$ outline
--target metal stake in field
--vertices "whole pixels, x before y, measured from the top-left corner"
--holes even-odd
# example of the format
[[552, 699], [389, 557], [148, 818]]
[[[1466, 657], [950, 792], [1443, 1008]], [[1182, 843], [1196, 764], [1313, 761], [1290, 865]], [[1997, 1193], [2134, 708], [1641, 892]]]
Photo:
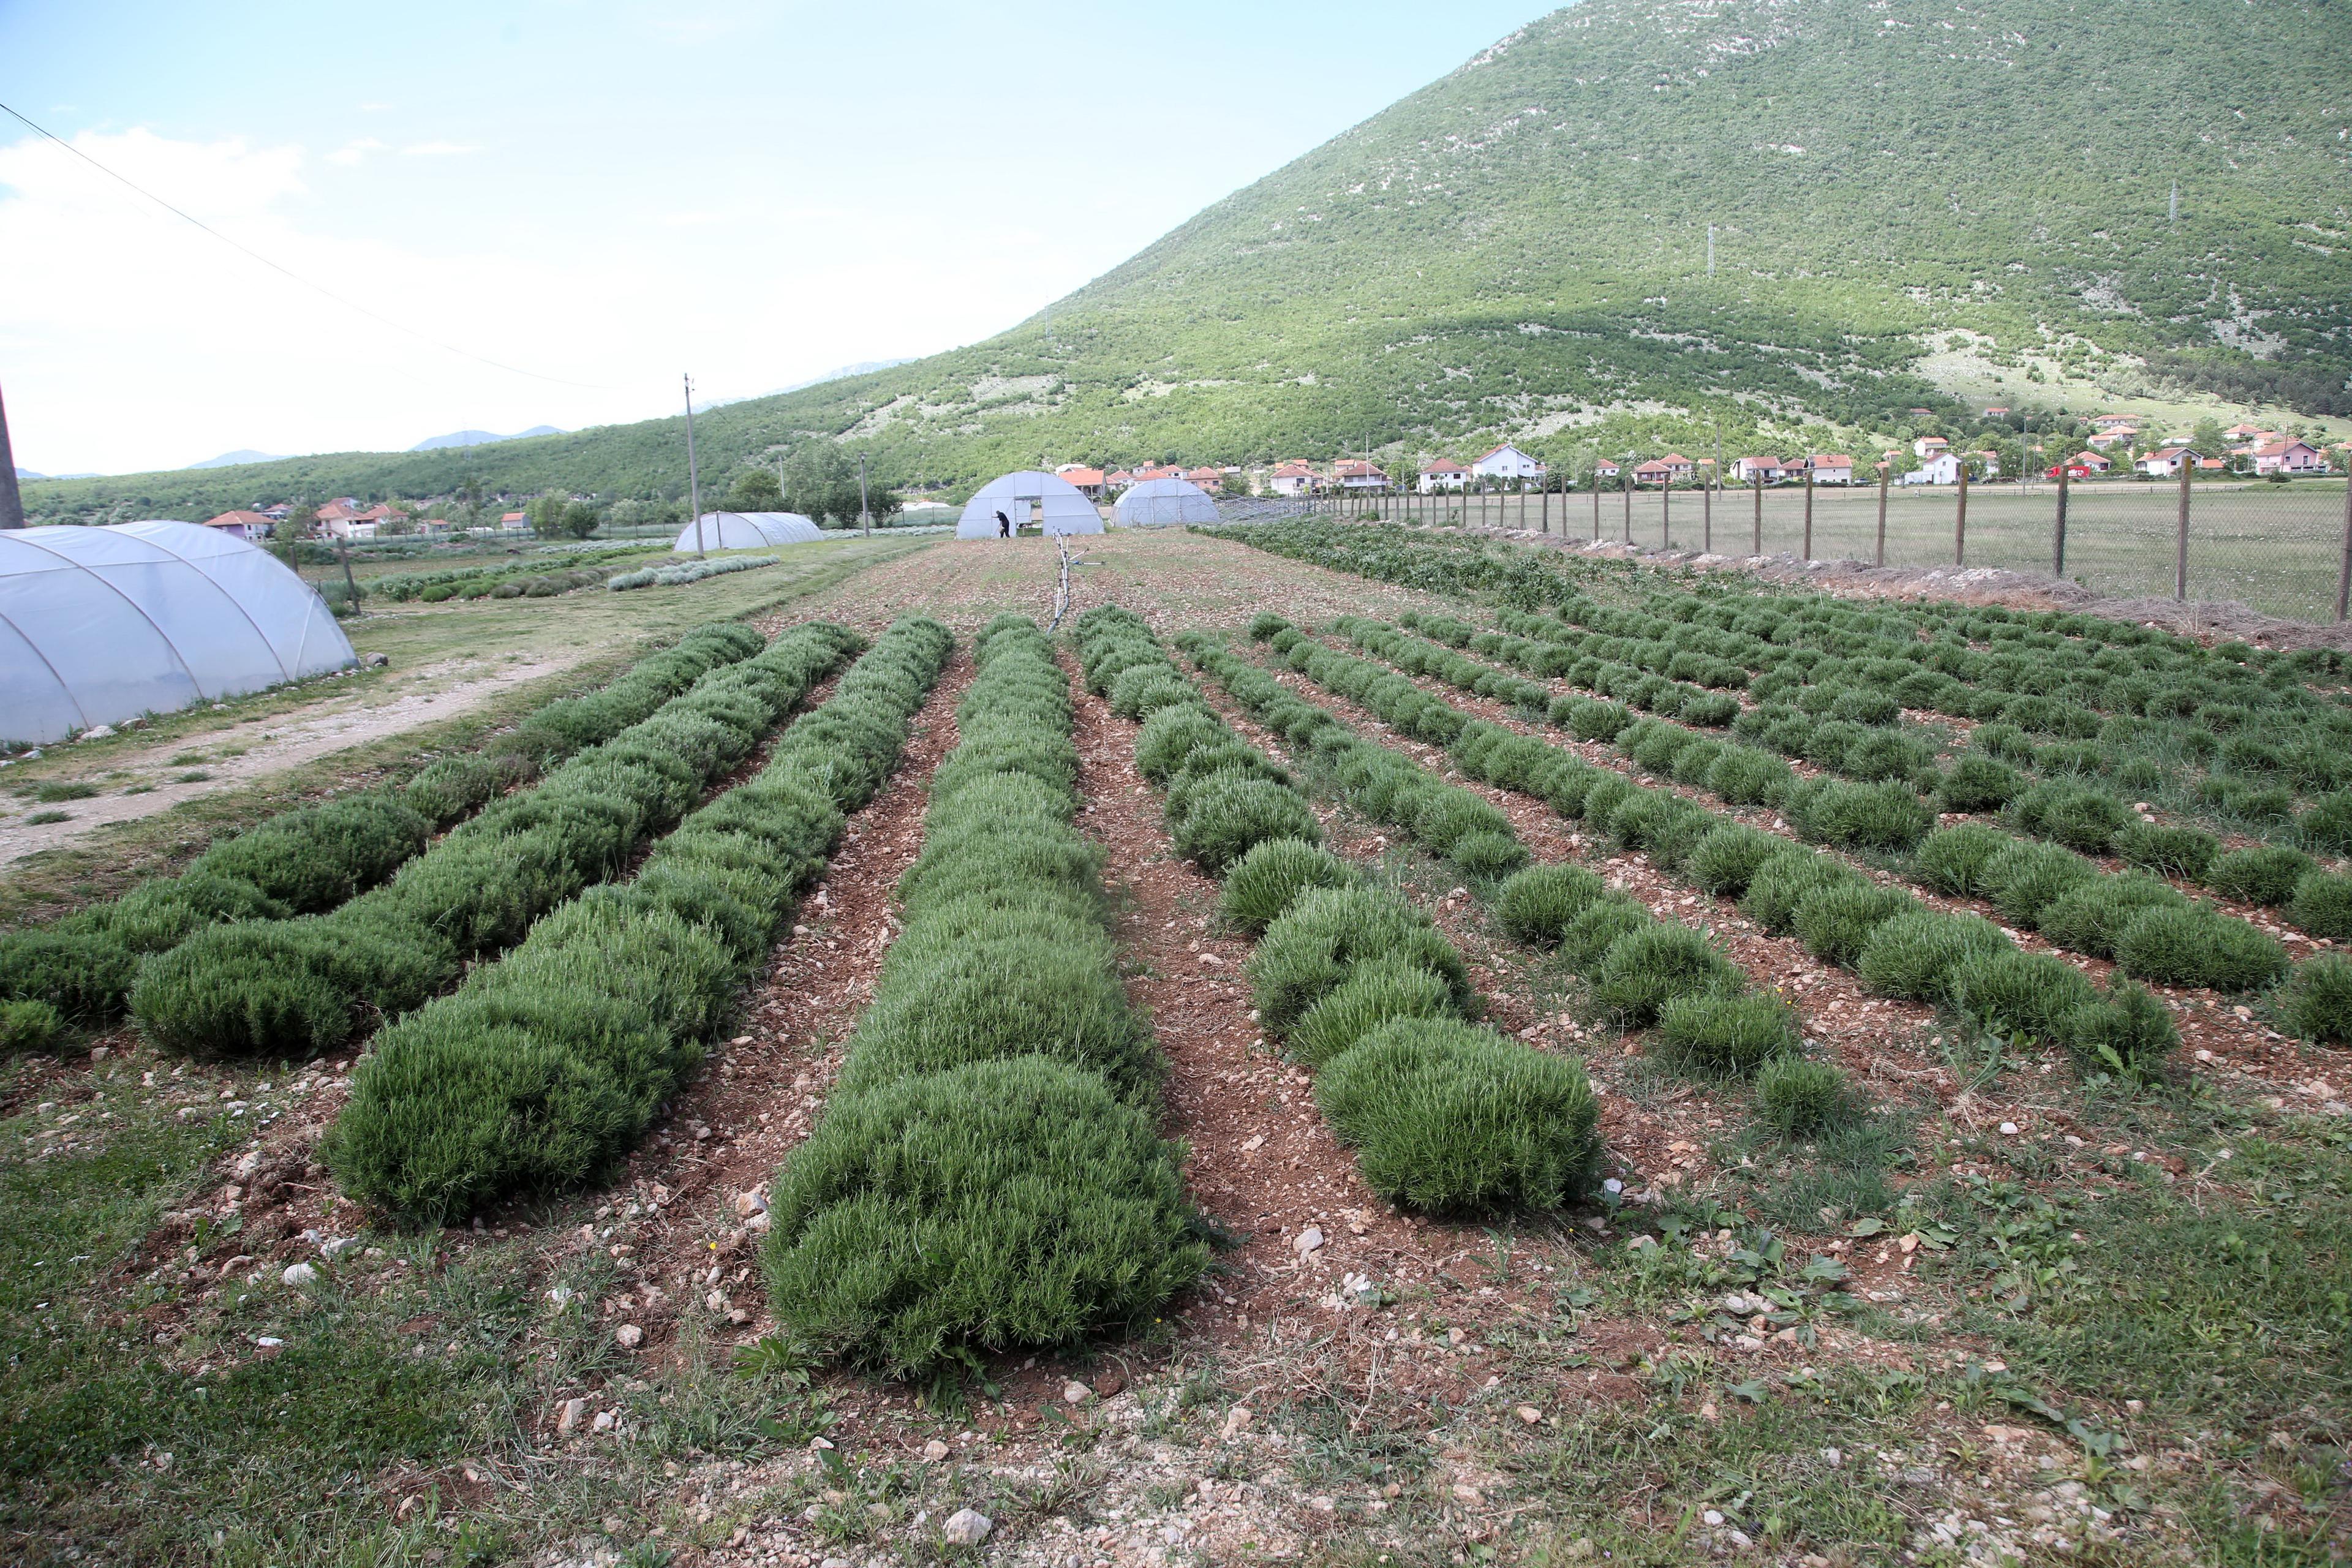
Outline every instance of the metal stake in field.
[[1596, 471], [1593, 476], [1591, 538], [1597, 542], [1600, 537], [1600, 531], [1601, 524], [1601, 489], [1596, 463]]
[[689, 481], [690, 501], [695, 520], [696, 550], [698, 558], [707, 558], [704, 543], [701, 511], [698, 498], [698, 479], [693, 431], [690, 374], [682, 374], [685, 392], [687, 444], [689, 466]]
[[1661, 496], [1662, 548], [1672, 549], [1670, 507], [1671, 487], [1672, 480], [1670, 473], [1662, 482]]
[[1969, 470], [1963, 460], [1958, 467], [1958, 486], [1956, 517], [1955, 565], [1965, 565], [1965, 545]]
[[1630, 546], [1632, 542], [1632, 499], [1633, 454], [1628, 453], [1624, 463], [1621, 468], [1621, 488], [1622, 492], [1623, 527], [1623, 542]]
[[2185, 602], [2187, 595], [2191, 465], [2183, 452], [2175, 458], [2179, 475], [2176, 549], [2176, 602]]
[[1761, 470], [1751, 472], [1751, 481], [1754, 506], [1752, 555], [1762, 556], [1763, 508]]
[[867, 491], [866, 461], [865, 455], [861, 453], [859, 459], [859, 480], [861, 502], [860, 522], [862, 533], [868, 538], [871, 533], [871, 520]]
[[1877, 466], [1879, 480], [1876, 516], [1876, 536], [1873, 565], [1883, 567], [1885, 563], [1885, 542], [1888, 494], [1892, 466], [1882, 460]]
[[[2068, 465], [2063, 460], [2057, 468], [2057, 493], [2053, 535], [2053, 575], [2063, 578], [2064, 571], [2070, 471]], [[2347, 543], [2347, 550], [2352, 552], [2352, 543]]]

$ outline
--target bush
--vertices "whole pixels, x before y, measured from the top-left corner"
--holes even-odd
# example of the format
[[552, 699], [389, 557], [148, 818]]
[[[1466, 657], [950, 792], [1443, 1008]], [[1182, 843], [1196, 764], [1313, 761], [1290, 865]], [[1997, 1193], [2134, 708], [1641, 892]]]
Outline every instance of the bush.
[[2352, 792], [2339, 792], [2321, 796], [2295, 819], [2295, 826], [2305, 840], [2325, 853], [2341, 855], [2352, 852]]
[[1988, 890], [1982, 879], [1984, 869], [1997, 855], [2015, 843], [2011, 837], [1982, 824], [1964, 824], [1932, 833], [1918, 847], [1915, 868], [1921, 882], [1951, 897], [1981, 898]]
[[1801, 1043], [1801, 1026], [1795, 1011], [1778, 996], [1754, 994], [1740, 995], [1719, 994], [1688, 994], [1669, 999], [1659, 1010], [1654, 1040], [1663, 1052], [1706, 1073], [1745, 1075], [1774, 1057], [1795, 1050]]
[[1343, 859], [1317, 844], [1298, 839], [1276, 839], [1258, 843], [1227, 868], [1219, 910], [1228, 921], [1248, 932], [1261, 932], [1287, 910], [1299, 895], [1309, 889], [1355, 888], [1361, 880], [1360, 874]]
[[1785, 1140], [1827, 1130], [1847, 1120], [1853, 1112], [1853, 1097], [1847, 1075], [1836, 1064], [1783, 1054], [1767, 1061], [1756, 1074], [1755, 1093], [1759, 1119]]
[[2040, 932], [2056, 945], [2100, 958], [2115, 957], [2115, 942], [2125, 927], [2143, 910], [2153, 908], [2188, 908], [2189, 900], [2166, 881], [2142, 874], [2129, 874], [2087, 881], [2062, 896], [2041, 913]]
[[1588, 1194], [1601, 1157], [1596, 1099], [1581, 1067], [1451, 1019], [1402, 1018], [1391, 1021], [1327, 1065], [1315, 1081], [1318, 1101], [1339, 1139], [1354, 1148], [1369, 1185], [1392, 1202], [1439, 1214], [1556, 1209]]
[[1421, 911], [1395, 895], [1366, 889], [1314, 889], [1302, 893], [1281, 917], [1270, 923], [1246, 966], [1264, 1026], [1283, 1034], [1323, 995], [1344, 982], [1355, 965], [1369, 959], [1391, 957], [1423, 967], [1444, 980], [1459, 1011], [1467, 1012], [1471, 997], [1467, 970], [1459, 954]]
[[2099, 878], [2098, 868], [2079, 856], [2052, 844], [2013, 842], [1987, 861], [1977, 876], [1983, 893], [2005, 920], [2028, 929], [2037, 929], [2043, 911], [2065, 894]]
[[1255, 846], [1274, 840], [1295, 840], [1311, 844], [1321, 841], [1321, 826], [1314, 813], [1295, 790], [1273, 781], [1233, 772], [1223, 772], [1202, 777], [1172, 836], [1178, 852], [1199, 866], [1209, 877], [1219, 877]]
[[1936, 1003], [1950, 1002], [1953, 978], [1966, 965], [2012, 947], [2009, 939], [1998, 927], [1978, 916], [1951, 914], [1929, 910], [1917, 910], [1886, 920], [1869, 933], [1854, 966], [1864, 984], [1880, 994]]
[[1822, 887], [1806, 895], [1797, 906], [1791, 927], [1809, 952], [1833, 965], [1852, 969], [1875, 929], [1887, 921], [1919, 909], [1915, 900], [1900, 890], [1860, 880]]
[[2338, 1047], [2352, 1044], [2352, 959], [2330, 952], [2315, 956], [2296, 966], [2281, 993], [2278, 1006], [2279, 1019], [2288, 1031], [2305, 1041]]
[[1974, 813], [2000, 810], [2009, 805], [2024, 789], [2024, 781], [2015, 769], [1986, 754], [1968, 753], [1958, 757], [1942, 775], [1937, 786], [1937, 798], [1944, 811]]
[[2301, 851], [2283, 846], [2257, 846], [2220, 855], [2203, 879], [2207, 887], [2224, 899], [2269, 908], [2287, 903], [2304, 877], [2316, 868], [2317, 862]]
[[1765, 860], [1789, 847], [1786, 841], [1772, 834], [1743, 825], [1734, 824], [1714, 827], [1696, 841], [1683, 862], [1686, 879], [1710, 894], [1738, 898], [1746, 892], [1756, 872]]
[[2008, 813], [2011, 826], [2020, 832], [2052, 840], [2086, 855], [2105, 855], [2112, 848], [2116, 834], [2134, 819], [2126, 803], [2105, 791], [2060, 783], [2046, 783], [2031, 788], [2012, 804]]
[[1755, 869], [1739, 908], [1773, 935], [1787, 935], [1793, 928], [1797, 909], [1803, 900], [1820, 889], [1841, 885], [1870, 885], [1861, 874], [1828, 857], [1791, 845], [1766, 858]]
[[2096, 989], [2080, 971], [2052, 954], [2021, 952], [2012, 949], [1979, 955], [1963, 963], [1948, 975], [1946, 984], [1956, 1010], [1979, 1026], [2006, 1035], [2020, 1034], [2056, 1045], [2071, 1039], [2072, 1021], [2078, 1009], [2096, 1000]]
[[1785, 763], [1751, 747], [1732, 747], [1713, 764], [1705, 782], [1706, 787], [1727, 802], [1736, 805], [1754, 805], [1772, 799], [1795, 776]]
[[1455, 842], [1449, 858], [1465, 873], [1474, 878], [1493, 879], [1506, 877], [1528, 864], [1532, 857], [1525, 846], [1510, 834], [1496, 832], [1473, 832]]
[[1589, 973], [1600, 964], [1618, 942], [1632, 933], [1658, 924], [1642, 905], [1625, 894], [1612, 891], [1592, 901], [1570, 921], [1559, 939], [1559, 952], [1565, 966], [1574, 973]]
[[992, 1352], [1066, 1343], [1138, 1324], [1202, 1273], [1210, 1259], [1185, 1199], [1175, 1152], [1157, 1136], [1150, 1113], [1118, 1100], [1095, 1077], [1033, 1056], [880, 1084], [864, 1096], [835, 1097], [810, 1139], [790, 1156], [770, 1191], [772, 1231], [763, 1254], [770, 1304], [780, 1321], [821, 1352], [890, 1374], [919, 1374], [964, 1349]]
[[2098, 1001], [2077, 1009], [2071, 1022], [2067, 1045], [2080, 1065], [2138, 1079], [2152, 1074], [2178, 1045], [2178, 1034], [2168, 1010], [2147, 989], [2117, 980]]
[[2314, 870], [2302, 879], [2284, 910], [2285, 918], [2306, 934], [2336, 942], [2352, 941], [2352, 877]]
[[2284, 948], [2274, 940], [2242, 921], [2204, 907], [2152, 907], [2132, 917], [2115, 937], [2115, 958], [2126, 974], [2159, 984], [2242, 991], [2266, 985], [2284, 973], [2288, 963]]
[[57, 1009], [48, 1003], [38, 999], [0, 1003], [0, 1056], [47, 1049], [63, 1033], [64, 1022]]
[[1742, 984], [1742, 973], [1698, 931], [1674, 923], [1654, 922], [1627, 933], [1609, 948], [1591, 986], [1592, 1002], [1631, 1028], [1645, 1027], [1656, 1020], [1660, 1008], [1673, 997], [1701, 992], [1727, 992]]
[[1934, 814], [1907, 785], [1895, 783], [1850, 784], [1816, 779], [1791, 796], [1787, 807], [1791, 824], [1806, 837], [1848, 848], [1907, 849], [1917, 844], [1934, 825]]
[[1320, 1068], [1394, 1017], [1447, 1017], [1457, 1013], [1451, 992], [1444, 980], [1413, 963], [1395, 958], [1378, 958], [1357, 964], [1347, 980], [1309, 1008], [1288, 1037], [1293, 1054], [1312, 1068]]
[[1196, 750], [1233, 739], [1231, 729], [1208, 708], [1196, 702], [1165, 705], [1156, 710], [1141, 727], [1134, 743], [1134, 756], [1138, 771], [1150, 782], [1166, 786]]
[[1515, 940], [1533, 945], [1556, 947], [1575, 918], [1607, 890], [1601, 878], [1585, 868], [1568, 866], [1536, 866], [1522, 870], [1510, 877], [1499, 889], [1493, 907], [1505, 931]]
[[1189, 681], [1171, 668], [1139, 666], [1127, 670], [1111, 682], [1107, 697], [1113, 712], [1123, 718], [1141, 720], [1165, 707], [1198, 702], [1198, 695]]
[[2116, 831], [2113, 838], [2113, 852], [2127, 865], [2159, 875], [2202, 881], [2221, 852], [2221, 840], [2212, 834], [2190, 826], [2164, 826], [2142, 822], [2130, 822]]

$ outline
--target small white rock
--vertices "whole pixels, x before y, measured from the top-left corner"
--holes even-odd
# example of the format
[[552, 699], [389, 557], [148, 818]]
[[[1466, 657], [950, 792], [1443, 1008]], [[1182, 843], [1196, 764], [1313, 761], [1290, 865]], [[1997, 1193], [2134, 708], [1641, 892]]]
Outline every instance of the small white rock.
[[308, 1262], [299, 1262], [289, 1266], [284, 1269], [281, 1277], [284, 1283], [290, 1287], [304, 1287], [314, 1283], [318, 1277], [316, 1269]]
[[2018, 1124], [2009, 1121], [2005, 1121], [2000, 1124], [1999, 1131], [2002, 1136], [2017, 1136], [2020, 1131]]
[[989, 1517], [965, 1507], [949, 1517], [942, 1528], [943, 1537], [949, 1544], [972, 1546], [983, 1543], [993, 1529], [993, 1522]]
[[1075, 1405], [1085, 1403], [1091, 1395], [1092, 1391], [1084, 1383], [1073, 1380], [1066, 1383], [1062, 1391], [1063, 1402]]
[[1325, 1238], [1320, 1229], [1310, 1226], [1292, 1242], [1292, 1248], [1303, 1258], [1324, 1246]]
[[624, 1349], [635, 1350], [642, 1342], [644, 1335], [641, 1327], [633, 1323], [625, 1323], [614, 1330], [614, 1340]]
[[944, 1441], [935, 1438], [926, 1442], [923, 1452], [926, 1459], [934, 1462], [944, 1460], [950, 1456], [950, 1449]]
[[586, 1406], [584, 1398], [576, 1397], [565, 1401], [561, 1409], [556, 1429], [559, 1436], [567, 1436], [575, 1430], [585, 1413]]

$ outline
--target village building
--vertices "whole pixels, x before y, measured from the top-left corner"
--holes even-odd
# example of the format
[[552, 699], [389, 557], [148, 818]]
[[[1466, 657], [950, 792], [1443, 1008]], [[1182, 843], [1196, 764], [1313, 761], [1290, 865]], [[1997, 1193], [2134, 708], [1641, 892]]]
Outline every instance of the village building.
[[1957, 484], [1960, 468], [1960, 458], [1948, 451], [1937, 453], [1925, 459], [1920, 467], [1901, 476], [1899, 482], [1905, 486]]
[[1100, 500], [1107, 487], [1107, 477], [1102, 469], [1075, 464], [1061, 466], [1055, 470], [1057, 475], [1090, 499]]
[[1926, 458], [1948, 451], [1948, 441], [1942, 437], [1920, 437], [1913, 442], [1913, 452], [1916, 457]]
[[204, 526], [222, 531], [226, 535], [252, 542], [268, 538], [273, 525], [273, 519], [259, 510], [232, 510], [207, 520]]
[[2183, 446], [2172, 446], [2150, 452], [2138, 458], [2134, 466], [2137, 472], [2158, 478], [2171, 478], [2179, 475], [2184, 465], [2197, 465], [2200, 456], [2192, 449]]
[[1368, 461], [1341, 462], [1335, 470], [1335, 476], [1341, 488], [1348, 490], [1372, 490], [1385, 488], [1388, 482], [1386, 474], [1376, 465]]
[[1442, 458], [1420, 469], [1417, 487], [1422, 494], [1463, 490], [1470, 472], [1465, 467], [1448, 458]]
[[2294, 476], [2323, 475], [2326, 470], [2326, 460], [2316, 448], [2301, 440], [2273, 441], [2258, 447], [2251, 454], [2252, 471], [2258, 475], [2279, 473]]
[[1750, 484], [1759, 479], [1768, 483], [1776, 482], [1785, 476], [1787, 469], [1780, 460], [1772, 456], [1750, 456], [1738, 458], [1732, 466], [1735, 479], [1741, 484]]
[[1546, 474], [1546, 466], [1513, 445], [1506, 443], [1492, 449], [1472, 465], [1471, 472], [1478, 479], [1511, 482], [1540, 480]]
[[1268, 476], [1268, 488], [1274, 495], [1285, 497], [1312, 496], [1325, 487], [1322, 479], [1311, 467], [1300, 462], [1290, 461], [1278, 464]]
[[1853, 480], [1853, 459], [1849, 454], [1810, 454], [1802, 462], [1803, 470], [1810, 473], [1815, 485], [1851, 485]]

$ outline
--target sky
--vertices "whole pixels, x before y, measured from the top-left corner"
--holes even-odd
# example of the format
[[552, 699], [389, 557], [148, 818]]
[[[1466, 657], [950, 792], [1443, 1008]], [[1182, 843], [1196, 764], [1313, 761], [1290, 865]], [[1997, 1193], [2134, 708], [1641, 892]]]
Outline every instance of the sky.
[[266, 260], [239, 252], [0, 114], [0, 383], [18, 467], [48, 474], [168, 469], [231, 451], [397, 450], [445, 431], [615, 423], [674, 411], [691, 371], [699, 399], [755, 395], [860, 361], [918, 356], [989, 337], [1111, 268], [1197, 211], [1440, 76], [1542, 11], [1533, 0], [1192, 0], [1185, 5], [1063, 3], [740, 4], [728, 0], [533, 0], [362, 5], [0, 1], [0, 102]]

